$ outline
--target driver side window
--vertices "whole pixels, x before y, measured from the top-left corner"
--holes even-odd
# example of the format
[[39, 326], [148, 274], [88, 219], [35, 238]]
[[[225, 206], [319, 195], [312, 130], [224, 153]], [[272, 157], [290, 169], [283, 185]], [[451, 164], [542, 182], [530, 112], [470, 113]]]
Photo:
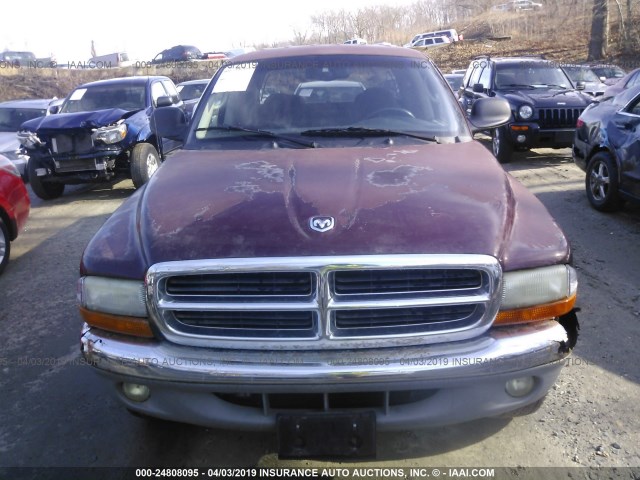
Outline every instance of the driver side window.
[[154, 82], [151, 86], [151, 90], [152, 102], [155, 107], [156, 107], [158, 98], [162, 96], [166, 96], [167, 94], [164, 88], [160, 82]]

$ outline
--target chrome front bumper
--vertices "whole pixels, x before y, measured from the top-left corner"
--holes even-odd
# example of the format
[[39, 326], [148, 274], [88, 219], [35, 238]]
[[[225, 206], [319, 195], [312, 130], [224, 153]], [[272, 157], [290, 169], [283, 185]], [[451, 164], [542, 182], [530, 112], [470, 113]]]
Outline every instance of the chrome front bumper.
[[[130, 409], [166, 419], [208, 426], [249, 430], [269, 430], [275, 428], [276, 411], [239, 405], [228, 402], [213, 394], [235, 393], [256, 394], [286, 393], [387, 392], [414, 390], [432, 390], [432, 395], [416, 402], [375, 410], [379, 431], [451, 424], [509, 412], [534, 402], [544, 396], [553, 384], [563, 365], [562, 359], [568, 355], [567, 335], [563, 327], [554, 321], [506, 328], [495, 328], [475, 339], [436, 345], [339, 351], [244, 351], [189, 347], [116, 335], [84, 326], [80, 345], [85, 359], [114, 382], [120, 397]], [[527, 396], [515, 398], [505, 392], [505, 381], [525, 376], [535, 377], [535, 387]], [[151, 397], [143, 402], [133, 402], [122, 395], [122, 382], [148, 385], [151, 390]]]

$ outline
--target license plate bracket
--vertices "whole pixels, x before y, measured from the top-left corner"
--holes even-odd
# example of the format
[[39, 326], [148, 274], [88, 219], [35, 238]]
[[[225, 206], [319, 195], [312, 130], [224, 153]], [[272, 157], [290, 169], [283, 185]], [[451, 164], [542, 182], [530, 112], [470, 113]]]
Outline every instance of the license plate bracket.
[[345, 413], [278, 414], [276, 418], [278, 441], [279, 458], [341, 457], [358, 458], [373, 458], [376, 454], [376, 417], [373, 411]]

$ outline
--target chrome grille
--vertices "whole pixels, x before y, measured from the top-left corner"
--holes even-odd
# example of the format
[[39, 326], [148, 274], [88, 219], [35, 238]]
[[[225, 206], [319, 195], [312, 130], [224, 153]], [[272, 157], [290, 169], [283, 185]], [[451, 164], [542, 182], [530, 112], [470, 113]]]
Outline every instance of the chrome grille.
[[163, 263], [152, 266], [147, 275], [147, 296], [154, 323], [169, 341], [187, 345], [258, 349], [370, 348], [379, 346], [412, 345], [467, 339], [479, 335], [489, 327], [497, 312], [500, 297], [501, 269], [495, 258], [482, 255], [390, 255], [386, 256], [357, 256], [205, 260]]
[[538, 108], [538, 121], [540, 128], [544, 129], [547, 128], [575, 128], [577, 120], [584, 109], [576, 108]]

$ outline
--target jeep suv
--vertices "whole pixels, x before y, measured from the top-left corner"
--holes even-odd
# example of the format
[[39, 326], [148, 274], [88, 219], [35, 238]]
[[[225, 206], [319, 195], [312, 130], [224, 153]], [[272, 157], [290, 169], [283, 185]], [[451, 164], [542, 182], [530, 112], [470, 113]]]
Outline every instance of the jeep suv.
[[478, 99], [490, 97], [504, 98], [510, 103], [512, 114], [509, 123], [491, 132], [492, 137], [493, 153], [501, 163], [509, 162], [514, 150], [524, 150], [543, 147], [552, 148], [566, 148], [572, 145], [576, 122], [580, 114], [593, 99], [574, 89], [570, 80], [560, 66], [550, 61], [537, 57], [526, 57], [492, 58], [484, 55], [473, 60], [466, 71], [460, 91], [460, 103], [467, 113]]
[[183, 107], [175, 86], [169, 78], [141, 76], [109, 79], [88, 83], [77, 87], [66, 99], [56, 114], [40, 117], [23, 123], [17, 136], [30, 159], [27, 166], [28, 177], [35, 195], [43, 199], [53, 199], [63, 194], [66, 184], [90, 183], [107, 181], [119, 176], [127, 176], [133, 180], [134, 186], [139, 187], [152, 176], [172, 144], [159, 142], [148, 119], [157, 106], [176, 104]]
[[[376, 430], [409, 429], [462, 422], [481, 417], [528, 412], [537, 406], [557, 377], [575, 338], [576, 271], [571, 267], [569, 243], [542, 204], [500, 166], [490, 152], [472, 138], [472, 132], [496, 127], [509, 119], [511, 109], [503, 99], [489, 98], [475, 101], [468, 122], [436, 66], [418, 51], [399, 47], [334, 45], [268, 49], [236, 57], [219, 69], [203, 94], [189, 124], [180, 108], [158, 108], [153, 115], [159, 134], [184, 141], [183, 148], [170, 156], [140, 195], [131, 196], [94, 236], [83, 254], [78, 298], [84, 322], [81, 349], [88, 363], [110, 380], [123, 404], [138, 414], [213, 427], [279, 431], [279, 453], [286, 456], [373, 455]], [[324, 94], [312, 99], [311, 81], [326, 92], [342, 90], [346, 82], [363, 87], [355, 96]]]

